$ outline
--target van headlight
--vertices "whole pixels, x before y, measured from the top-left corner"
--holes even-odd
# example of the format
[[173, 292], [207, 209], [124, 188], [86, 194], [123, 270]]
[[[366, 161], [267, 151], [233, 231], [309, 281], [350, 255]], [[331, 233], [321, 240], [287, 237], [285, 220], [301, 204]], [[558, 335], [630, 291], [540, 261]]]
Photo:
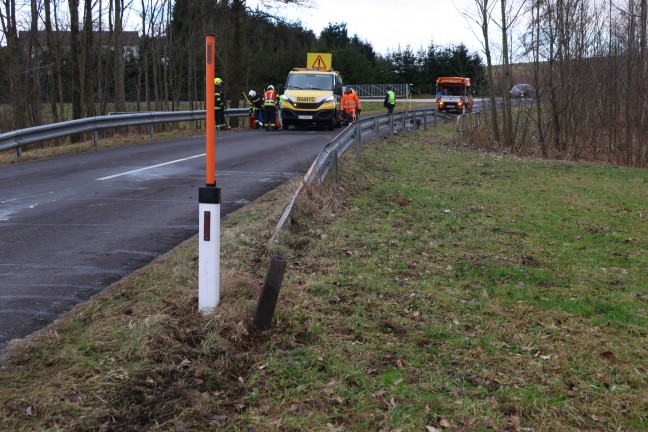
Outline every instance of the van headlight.
[[319, 98], [317, 102], [320, 104], [326, 103], [329, 102], [333, 102], [335, 98], [334, 97], [333, 95], [328, 95], [330, 96], [326, 96]]

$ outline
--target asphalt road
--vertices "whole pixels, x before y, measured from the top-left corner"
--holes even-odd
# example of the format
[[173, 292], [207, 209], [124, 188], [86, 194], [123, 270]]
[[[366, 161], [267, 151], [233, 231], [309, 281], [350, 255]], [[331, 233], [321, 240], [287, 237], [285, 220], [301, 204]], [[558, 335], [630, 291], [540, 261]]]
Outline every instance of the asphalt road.
[[[11, 339], [24, 337], [50, 323], [64, 312], [85, 301], [109, 285], [148, 263], [198, 232], [198, 188], [205, 183], [205, 137], [198, 137], [163, 142], [149, 143], [18, 164], [0, 166], [0, 353]], [[288, 131], [249, 130], [217, 134], [216, 161], [216, 183], [222, 190], [221, 212], [223, 217], [293, 177], [306, 171], [318, 153], [339, 131], [292, 129]]]

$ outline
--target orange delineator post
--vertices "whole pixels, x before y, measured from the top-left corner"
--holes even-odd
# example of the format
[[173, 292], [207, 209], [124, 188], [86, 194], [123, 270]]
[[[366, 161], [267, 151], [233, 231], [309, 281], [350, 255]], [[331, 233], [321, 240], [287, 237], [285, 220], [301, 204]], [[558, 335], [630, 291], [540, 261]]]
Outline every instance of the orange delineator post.
[[216, 187], [215, 172], [215, 102], [214, 87], [215, 65], [215, 35], [206, 35], [206, 84], [205, 88], [206, 130], [206, 186], [199, 188], [198, 198], [199, 208], [199, 244], [198, 309], [205, 314], [212, 313], [220, 301], [220, 211], [221, 197], [220, 188]]
[[206, 108], [206, 186], [215, 185], [215, 96], [214, 92], [215, 64], [215, 35], [206, 35]]

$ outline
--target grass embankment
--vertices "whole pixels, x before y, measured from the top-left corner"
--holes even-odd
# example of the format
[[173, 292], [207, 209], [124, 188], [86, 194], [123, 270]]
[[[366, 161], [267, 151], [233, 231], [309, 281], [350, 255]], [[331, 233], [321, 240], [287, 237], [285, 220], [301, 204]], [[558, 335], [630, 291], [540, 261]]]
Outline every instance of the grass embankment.
[[[504, 158], [459, 148], [451, 137], [451, 128], [415, 133], [364, 155], [362, 162], [346, 157], [340, 186], [310, 190], [295, 215], [296, 223], [273, 252], [264, 247], [291, 187], [282, 188], [224, 221], [222, 261], [224, 294], [216, 315], [206, 318], [195, 312], [197, 285], [197, 240], [192, 241], [115, 286], [18, 349], [13, 361], [0, 370], [2, 422], [5, 429], [204, 430], [459, 430], [645, 430], [648, 426], [647, 335], [648, 269], [648, 174], [645, 170]], [[270, 253], [283, 252], [289, 262], [272, 331], [258, 332], [249, 327]]]

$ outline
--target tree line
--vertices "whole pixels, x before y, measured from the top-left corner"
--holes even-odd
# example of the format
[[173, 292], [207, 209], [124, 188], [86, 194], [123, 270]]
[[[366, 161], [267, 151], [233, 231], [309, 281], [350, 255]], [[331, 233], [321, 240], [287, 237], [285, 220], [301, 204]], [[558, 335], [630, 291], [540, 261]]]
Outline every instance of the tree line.
[[[597, 160], [633, 166], [648, 166], [648, 68], [646, 56], [647, 0], [474, 0], [464, 15], [480, 29], [486, 63], [486, 75], [489, 85], [490, 112], [489, 137], [507, 150], [538, 153], [545, 157]], [[528, 82], [536, 89], [533, 103], [519, 107], [514, 106], [508, 91], [514, 82]], [[496, 98], [502, 94], [501, 110]]]
[[[9, 105], [10, 109], [0, 110], [0, 129], [12, 130], [46, 123], [106, 114], [111, 111], [201, 109], [204, 102], [204, 34], [216, 35], [216, 72], [224, 81], [225, 90], [232, 107], [237, 107], [249, 89], [260, 91], [270, 84], [276, 85], [285, 81], [288, 71], [295, 67], [305, 67], [307, 52], [332, 52], [334, 66], [349, 84], [390, 83], [408, 83], [427, 91], [438, 75], [467, 75], [480, 83], [484, 70], [480, 56], [469, 52], [464, 45], [443, 47], [432, 44], [415, 52], [410, 47], [398, 48], [383, 55], [377, 54], [370, 43], [348, 33], [346, 23], [330, 23], [318, 36], [298, 23], [287, 22], [260, 9], [251, 9], [244, 0], [140, 0], [136, 2], [120, 0], [24, 0], [5, 0], [0, 5], [2, 32], [0, 43], [0, 83], [7, 91], [0, 93], [0, 103]], [[309, 0], [276, 0], [301, 6]]]

